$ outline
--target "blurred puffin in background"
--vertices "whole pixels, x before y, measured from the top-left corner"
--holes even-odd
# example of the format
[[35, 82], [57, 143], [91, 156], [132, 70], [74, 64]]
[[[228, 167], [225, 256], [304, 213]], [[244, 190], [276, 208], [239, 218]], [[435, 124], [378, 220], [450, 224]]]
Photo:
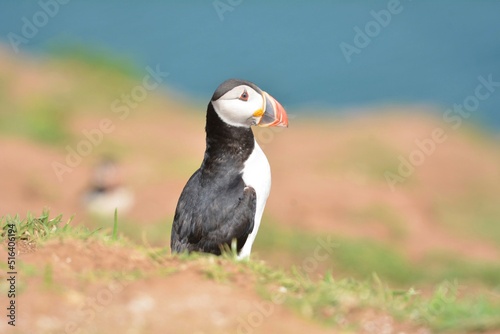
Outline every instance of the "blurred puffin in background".
[[113, 216], [115, 209], [122, 214], [127, 213], [133, 205], [134, 200], [132, 192], [125, 187], [122, 183], [121, 175], [117, 163], [112, 158], [105, 157], [94, 167], [91, 178], [89, 188], [84, 195], [83, 202], [86, 209], [89, 213], [101, 216]]
[[200, 168], [189, 179], [182, 192], [177, 205], [171, 235], [171, 248], [173, 253], [188, 251], [204, 252], [219, 255], [224, 247], [231, 247], [234, 240], [239, 258], [248, 258], [259, 227], [264, 209], [271, 188], [271, 175], [269, 163], [265, 155], [254, 138], [251, 126], [255, 125], [265, 127], [279, 126], [288, 127], [288, 118], [285, 110], [278, 101], [252, 83], [244, 80], [231, 79], [222, 83], [215, 91], [207, 107], [206, 120], [206, 148], [203, 161]]

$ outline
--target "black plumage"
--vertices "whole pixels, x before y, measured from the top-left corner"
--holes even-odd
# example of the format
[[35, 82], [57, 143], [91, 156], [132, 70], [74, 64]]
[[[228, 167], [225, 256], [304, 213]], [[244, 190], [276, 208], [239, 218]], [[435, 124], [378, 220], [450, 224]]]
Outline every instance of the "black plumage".
[[[217, 254], [221, 254], [221, 248], [225, 245], [230, 245], [234, 238], [237, 242], [237, 251], [242, 248], [253, 229], [256, 206], [256, 193], [254, 189], [246, 186], [242, 178], [242, 172], [245, 162], [253, 151], [255, 143], [252, 131], [249, 127], [238, 127], [232, 126], [222, 121], [215, 111], [212, 102], [238, 83], [229, 81], [223, 88], [222, 84], [215, 93], [207, 107], [206, 124], [206, 149], [201, 167], [192, 175], [183, 190], [176, 208], [172, 230], [171, 243], [172, 252], [195, 251]], [[250, 85], [252, 83], [242, 82]]]

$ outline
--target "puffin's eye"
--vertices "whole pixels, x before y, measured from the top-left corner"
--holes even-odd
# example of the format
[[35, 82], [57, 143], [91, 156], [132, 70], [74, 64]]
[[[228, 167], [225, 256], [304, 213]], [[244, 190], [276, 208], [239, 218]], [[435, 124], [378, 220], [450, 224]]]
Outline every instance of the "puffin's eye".
[[240, 95], [239, 99], [243, 101], [248, 101], [249, 95], [246, 90]]

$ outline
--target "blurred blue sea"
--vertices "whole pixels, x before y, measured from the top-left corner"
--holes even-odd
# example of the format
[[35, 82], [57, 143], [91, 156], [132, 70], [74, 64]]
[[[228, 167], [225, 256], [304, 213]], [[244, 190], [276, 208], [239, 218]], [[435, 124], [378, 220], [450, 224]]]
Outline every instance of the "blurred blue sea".
[[[29, 41], [18, 46], [22, 52], [45, 54], [51, 46], [69, 43], [88, 45], [131, 59], [141, 67], [158, 65], [169, 74], [167, 85], [203, 101], [208, 100], [218, 84], [229, 77], [239, 77], [253, 81], [276, 96], [288, 108], [306, 108], [311, 111], [325, 112], [342, 108], [386, 104], [430, 104], [446, 109], [474, 94], [479, 75], [500, 83], [500, 1], [401, 0], [385, 27], [375, 21], [372, 11], [386, 10], [398, 1], [268, 1], [260, 0], [184, 1], [129, 1], [65, 0], [66, 4], [59, 4], [57, 10]], [[42, 10], [43, 5], [57, 0], [26, 1], [6, 0], [0, 3], [0, 41], [9, 46], [9, 33], [22, 35], [23, 17], [32, 22], [36, 13]], [[500, 86], [481, 102], [470, 119], [500, 131]], [[349, 63], [340, 46], [343, 42], [355, 47], [356, 26], [364, 32], [367, 23], [373, 36], [367, 44], [351, 55]]]

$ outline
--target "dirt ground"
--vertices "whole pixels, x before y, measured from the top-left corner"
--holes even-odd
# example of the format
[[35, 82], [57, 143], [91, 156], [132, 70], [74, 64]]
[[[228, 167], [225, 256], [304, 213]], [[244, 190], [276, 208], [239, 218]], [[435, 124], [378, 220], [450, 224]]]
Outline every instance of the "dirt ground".
[[[458, 231], [443, 223], [435, 207], [445, 200], [454, 201], [474, 189], [500, 199], [500, 155], [497, 144], [446, 127], [438, 117], [416, 116], [408, 108], [386, 107], [382, 116], [364, 112], [352, 117], [320, 119], [299, 110], [290, 110], [290, 127], [286, 129], [256, 129], [256, 136], [272, 166], [273, 184], [263, 223], [273, 223], [318, 233], [331, 233], [351, 238], [367, 238], [390, 244], [412, 259], [418, 259], [432, 252], [446, 252], [473, 260], [497, 261], [500, 256], [500, 247], [491, 240]], [[162, 277], [147, 275], [159, 265], [132, 250], [121, 247], [103, 249], [99, 243], [52, 241], [46, 246], [19, 256], [25, 266], [20, 288], [18, 333], [108, 333], [113, 332], [136, 333], [224, 333], [327, 332], [325, 328], [305, 320], [279, 304], [271, 307], [256, 293], [254, 285], [239, 274], [231, 283], [221, 284], [204, 278], [202, 267], [184, 267], [175, 261], [159, 264], [177, 270]], [[119, 162], [123, 184], [134, 194], [135, 201], [129, 213], [120, 213], [120, 218], [135, 222], [142, 229], [168, 223], [172, 216], [183, 185], [201, 162], [204, 149], [204, 106], [186, 105], [161, 96], [154, 98], [123, 121], [109, 113], [107, 104], [97, 111], [80, 110], [70, 117], [69, 129], [74, 138], [63, 145], [52, 145], [5, 134], [0, 135], [0, 215], [40, 214], [44, 208], [68, 218], [74, 214], [74, 224], [92, 224], [92, 219], [81, 200], [89, 185], [92, 169], [102, 154], [112, 154]], [[21, 101], [45, 94], [53, 94], [53, 86], [72, 88], [75, 79], [57, 72], [41, 69], [37, 62], [7, 58], [0, 51], [0, 74], [16, 72], [5, 93]], [[415, 140], [427, 139], [436, 127], [443, 127], [447, 137], [404, 182], [391, 189], [383, 175], [387, 171], [398, 172], [399, 156], [408, 157], [416, 148]], [[67, 146], [74, 148], [85, 138], [81, 131], [98, 128], [103, 118], [110, 118], [115, 127], [82, 161], [59, 179], [53, 167], [54, 162], [66, 164]], [[352, 321], [365, 319], [365, 333], [417, 332], [382, 314], [352, 314]], [[127, 284], [127, 275], [133, 275], [139, 269], [145, 279]], [[79, 277], [96, 275], [95, 283], [85, 285]], [[50, 273], [51, 278], [43, 280], [43, 275], [30, 276], [30, 270]], [[117, 277], [99, 277], [100, 271], [116, 271]], [[0, 321], [0, 333], [5, 331], [5, 323]], [[64, 287], [59, 293], [54, 287]], [[3, 248], [0, 257], [6, 258]]]
[[[18, 276], [17, 323], [15, 328], [7, 326], [4, 321], [0, 322], [0, 331], [10, 333], [191, 333], [331, 333], [331, 330], [303, 318], [281, 304], [264, 299], [256, 293], [255, 277], [250, 277], [236, 268], [226, 268], [232, 279], [221, 281], [207, 278], [206, 268], [210, 267], [210, 259], [194, 262], [185, 262], [171, 258], [156, 263], [141, 253], [121, 246], [103, 246], [99, 241], [55, 240], [29, 253], [22, 253], [17, 257], [23, 264]], [[380, 311], [362, 311], [354, 309], [342, 321], [340, 332], [350, 332], [354, 323], [364, 333], [394, 333], [408, 331], [423, 334], [430, 333], [423, 328], [402, 324]], [[158, 268], [163, 268], [164, 274], [158, 274]], [[6, 257], [5, 251], [1, 249], [0, 256]]]

